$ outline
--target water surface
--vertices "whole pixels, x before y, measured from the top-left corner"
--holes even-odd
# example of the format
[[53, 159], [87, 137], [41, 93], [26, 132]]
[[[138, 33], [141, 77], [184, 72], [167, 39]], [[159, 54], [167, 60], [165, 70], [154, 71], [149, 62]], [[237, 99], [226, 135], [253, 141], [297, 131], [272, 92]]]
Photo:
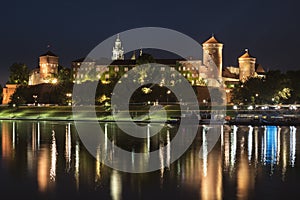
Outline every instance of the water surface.
[[[300, 196], [300, 167], [298, 159], [300, 147], [298, 136], [300, 128], [294, 127], [287, 127], [269, 126], [265, 127], [237, 126], [216, 127], [223, 131], [218, 142], [210, 153], [200, 158], [199, 153], [202, 145], [204, 150], [208, 143], [207, 131], [210, 127], [199, 126], [197, 137], [186, 153], [177, 161], [170, 163], [171, 152], [161, 152], [160, 161], [164, 167], [154, 172], [139, 174], [131, 174], [114, 170], [106, 166], [92, 157], [82, 144], [78, 136], [73, 123], [48, 121], [1, 121], [0, 175], [1, 195], [12, 198], [48, 199], [61, 198], [80, 199], [87, 198], [110, 199], [116, 200], [121, 199], [267, 199], [280, 199]], [[112, 123], [100, 125], [106, 128], [108, 138], [115, 144], [129, 151], [140, 152], [153, 151], [171, 142], [176, 132], [176, 127], [165, 126], [160, 133], [148, 140], [135, 140], [126, 136]], [[114, 159], [114, 152], [108, 150], [106, 159]], [[128, 162], [134, 162], [134, 159]]]

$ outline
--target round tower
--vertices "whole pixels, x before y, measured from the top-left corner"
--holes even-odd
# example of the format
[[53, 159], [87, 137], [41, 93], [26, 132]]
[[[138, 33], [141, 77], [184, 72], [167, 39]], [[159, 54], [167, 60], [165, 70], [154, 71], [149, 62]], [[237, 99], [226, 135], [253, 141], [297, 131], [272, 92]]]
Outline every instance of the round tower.
[[239, 66], [239, 79], [242, 83], [246, 81], [248, 79], [255, 76], [255, 70], [256, 58], [253, 57], [249, 54], [248, 49], [246, 49], [244, 54], [238, 58]]
[[217, 41], [215, 37], [213, 35], [212, 37], [202, 44], [203, 48], [203, 63], [205, 66], [212, 67], [216, 66], [218, 70], [218, 77], [222, 77], [222, 64], [223, 66], [222, 60], [223, 62], [222, 56], [223, 44]]

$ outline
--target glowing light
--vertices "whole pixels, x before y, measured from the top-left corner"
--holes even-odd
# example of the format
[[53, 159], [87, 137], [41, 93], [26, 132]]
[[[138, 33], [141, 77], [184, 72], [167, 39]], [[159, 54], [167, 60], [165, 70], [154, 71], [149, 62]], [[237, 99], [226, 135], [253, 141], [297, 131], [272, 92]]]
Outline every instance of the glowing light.
[[291, 128], [290, 126], [290, 164], [293, 168], [295, 166], [296, 154], [296, 127], [292, 126]]
[[114, 170], [113, 171], [111, 177], [110, 187], [111, 191], [111, 194], [112, 200], [120, 200], [122, 195], [121, 196], [122, 190], [122, 185], [121, 178], [118, 172]]
[[164, 157], [163, 146], [164, 145], [160, 144], [159, 151], [160, 166], [160, 170], [161, 178], [163, 178], [164, 172]]
[[70, 123], [68, 123], [68, 125], [66, 127], [65, 142], [65, 154], [66, 166], [66, 170], [68, 171], [70, 170], [71, 156], [71, 138]]
[[252, 147], [253, 141], [252, 143], [253, 139], [253, 127], [251, 126], [249, 126], [248, 142], [248, 158], [249, 162], [251, 161], [252, 153]]
[[56, 177], [56, 163], [57, 159], [56, 157], [57, 153], [56, 144], [55, 133], [53, 129], [52, 131], [52, 138], [51, 153], [51, 159], [50, 174], [50, 179], [53, 181], [55, 181]]
[[203, 158], [203, 176], [206, 177], [207, 175], [208, 159], [207, 161], [208, 151], [207, 149], [208, 145], [206, 135], [206, 131], [203, 127], [202, 136], [203, 140], [202, 144], [203, 152], [202, 150], [203, 156], [202, 154]]
[[150, 152], [150, 124], [147, 124], [147, 151]]
[[237, 131], [237, 126], [234, 126], [233, 131], [231, 134], [231, 151], [230, 156], [231, 154], [230, 162], [232, 170], [235, 164], [236, 157], [237, 141], [236, 137]]
[[170, 134], [168, 129], [167, 132], [167, 146], [166, 144], [167, 151], [166, 160], [166, 164], [169, 169], [170, 166], [170, 153], [171, 147], [170, 149], [171, 145], [170, 140]]
[[76, 143], [75, 150], [75, 177], [77, 190], [79, 187], [79, 163], [80, 161], [79, 158], [80, 160], [79, 156], [79, 152], [80, 150], [79, 145], [80, 144]]
[[52, 84], [56, 84], [58, 81], [55, 77], [51, 82]]
[[144, 87], [143, 86], [142, 91], [144, 94], [148, 94], [152, 92], [151, 88]]
[[247, 109], [249, 110], [253, 110], [253, 106], [251, 105], [250, 107], [249, 105]]

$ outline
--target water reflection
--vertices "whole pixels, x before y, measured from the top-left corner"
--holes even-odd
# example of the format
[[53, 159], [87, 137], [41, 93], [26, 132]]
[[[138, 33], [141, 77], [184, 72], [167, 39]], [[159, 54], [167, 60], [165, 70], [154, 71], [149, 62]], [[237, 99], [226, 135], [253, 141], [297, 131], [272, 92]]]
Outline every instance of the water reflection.
[[66, 126], [65, 141], [65, 153], [66, 167], [66, 171], [69, 172], [71, 167], [71, 148], [72, 144], [71, 139], [71, 125], [69, 122]]
[[52, 130], [52, 136], [51, 153], [51, 160], [50, 175], [50, 179], [51, 181], [55, 181], [56, 177], [56, 167], [57, 157], [56, 159], [57, 154], [56, 141], [55, 136], [55, 132], [56, 131]]
[[[19, 174], [26, 174], [27, 181], [36, 183], [39, 192], [46, 193], [55, 190], [62, 185], [82, 192], [83, 189], [90, 188], [94, 191], [99, 191], [104, 198], [121, 199], [126, 195], [132, 198], [150, 198], [143, 195], [149, 191], [173, 195], [172, 191], [183, 190], [187, 199], [220, 199], [231, 197], [235, 199], [247, 199], [252, 197], [261, 183], [256, 180], [265, 180], [269, 177], [280, 177], [280, 181], [288, 182], [289, 173], [293, 173], [292, 168], [297, 168], [297, 148], [299, 149], [297, 142], [297, 135], [300, 129], [294, 126], [288, 127], [269, 126], [263, 127], [241, 126], [199, 127], [199, 132], [191, 148], [178, 160], [174, 163], [170, 163], [172, 156], [171, 147], [176, 127], [167, 126], [156, 136], [150, 137], [152, 126], [147, 126], [144, 142], [138, 143], [124, 138], [122, 132], [112, 123], [103, 124], [106, 139], [96, 150], [97, 159], [93, 158], [82, 145], [72, 123], [31, 122], [13, 121], [1, 121], [2, 132], [1, 137], [1, 155], [0, 162], [4, 169], [11, 169], [16, 168]], [[133, 168], [137, 163], [142, 167], [149, 162], [150, 158], [146, 156], [143, 160], [137, 160], [134, 153], [159, 150], [160, 169], [150, 174], [131, 174], [119, 172], [111, 169], [100, 163], [104, 159], [114, 159], [114, 153], [108, 140], [112, 141], [111, 145], [127, 144], [132, 156], [130, 162]], [[208, 147], [209, 129], [223, 130], [219, 141], [210, 153]], [[11, 174], [18, 180], [25, 179], [20, 175], [15, 175], [16, 169]], [[63, 180], [68, 180], [70, 184], [65, 184]], [[103, 144], [105, 152], [100, 151]], [[270, 185], [263, 185], [264, 188]]]

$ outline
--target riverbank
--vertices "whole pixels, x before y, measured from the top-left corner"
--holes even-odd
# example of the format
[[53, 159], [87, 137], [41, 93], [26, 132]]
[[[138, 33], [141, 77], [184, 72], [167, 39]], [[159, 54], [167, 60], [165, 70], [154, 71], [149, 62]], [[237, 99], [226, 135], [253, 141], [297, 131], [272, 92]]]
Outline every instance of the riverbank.
[[[101, 106], [95, 106], [96, 117], [90, 117], [90, 108], [86, 109], [81, 109], [80, 112], [77, 112], [75, 118], [71, 106], [30, 106], [10, 107], [6, 107], [2, 106], [0, 109], [0, 120], [29, 120], [52, 121], [73, 121], [74, 119], [82, 121], [94, 121], [94, 120], [106, 122], [111, 122], [115, 121], [114, 117], [111, 115], [111, 111], [105, 107]], [[140, 106], [132, 109], [130, 113], [133, 121], [138, 122], [143, 122], [147, 123], [150, 122], [150, 118], [152, 119], [151, 122], [164, 123], [165, 121], [164, 117], [163, 110], [158, 110], [154, 112], [149, 115], [149, 106]], [[180, 116], [180, 112], [175, 108], [171, 106], [165, 106], [167, 116]], [[132, 120], [127, 117], [125, 112], [117, 112], [116, 116], [120, 122], [127, 122]], [[175, 122], [171, 117], [167, 117], [167, 122]]]
[[[0, 106], [0, 120], [24, 120], [47, 121], [75, 121], [88, 121], [111, 122], [115, 122], [117, 117], [117, 122], [129, 122], [133, 121], [137, 123], [162, 123], [177, 124], [180, 122], [181, 114], [179, 106], [167, 105], [163, 109], [159, 109], [149, 114], [149, 106], [137, 106], [130, 109], [131, 118], [127, 117], [126, 112], [120, 112], [116, 113], [116, 118], [113, 117], [110, 110], [103, 106], [95, 106], [96, 117], [90, 117], [90, 107], [84, 108], [85, 107], [80, 108], [80, 112], [77, 112], [74, 119], [74, 117], [71, 106], [24, 106], [16, 107]], [[209, 115], [209, 110], [201, 110], [201, 119], [199, 120], [199, 124], [217, 124], [240, 125], [248, 125], [259, 126], [270, 125], [293, 126], [300, 126], [300, 116], [298, 112], [293, 119], [285, 111], [262, 111], [258, 110], [246, 111], [226, 110], [226, 121], [211, 121]], [[287, 115], [289, 120], [285, 120]], [[282, 115], [282, 119], [278, 117]], [[276, 118], [272, 117], [276, 116]]]

